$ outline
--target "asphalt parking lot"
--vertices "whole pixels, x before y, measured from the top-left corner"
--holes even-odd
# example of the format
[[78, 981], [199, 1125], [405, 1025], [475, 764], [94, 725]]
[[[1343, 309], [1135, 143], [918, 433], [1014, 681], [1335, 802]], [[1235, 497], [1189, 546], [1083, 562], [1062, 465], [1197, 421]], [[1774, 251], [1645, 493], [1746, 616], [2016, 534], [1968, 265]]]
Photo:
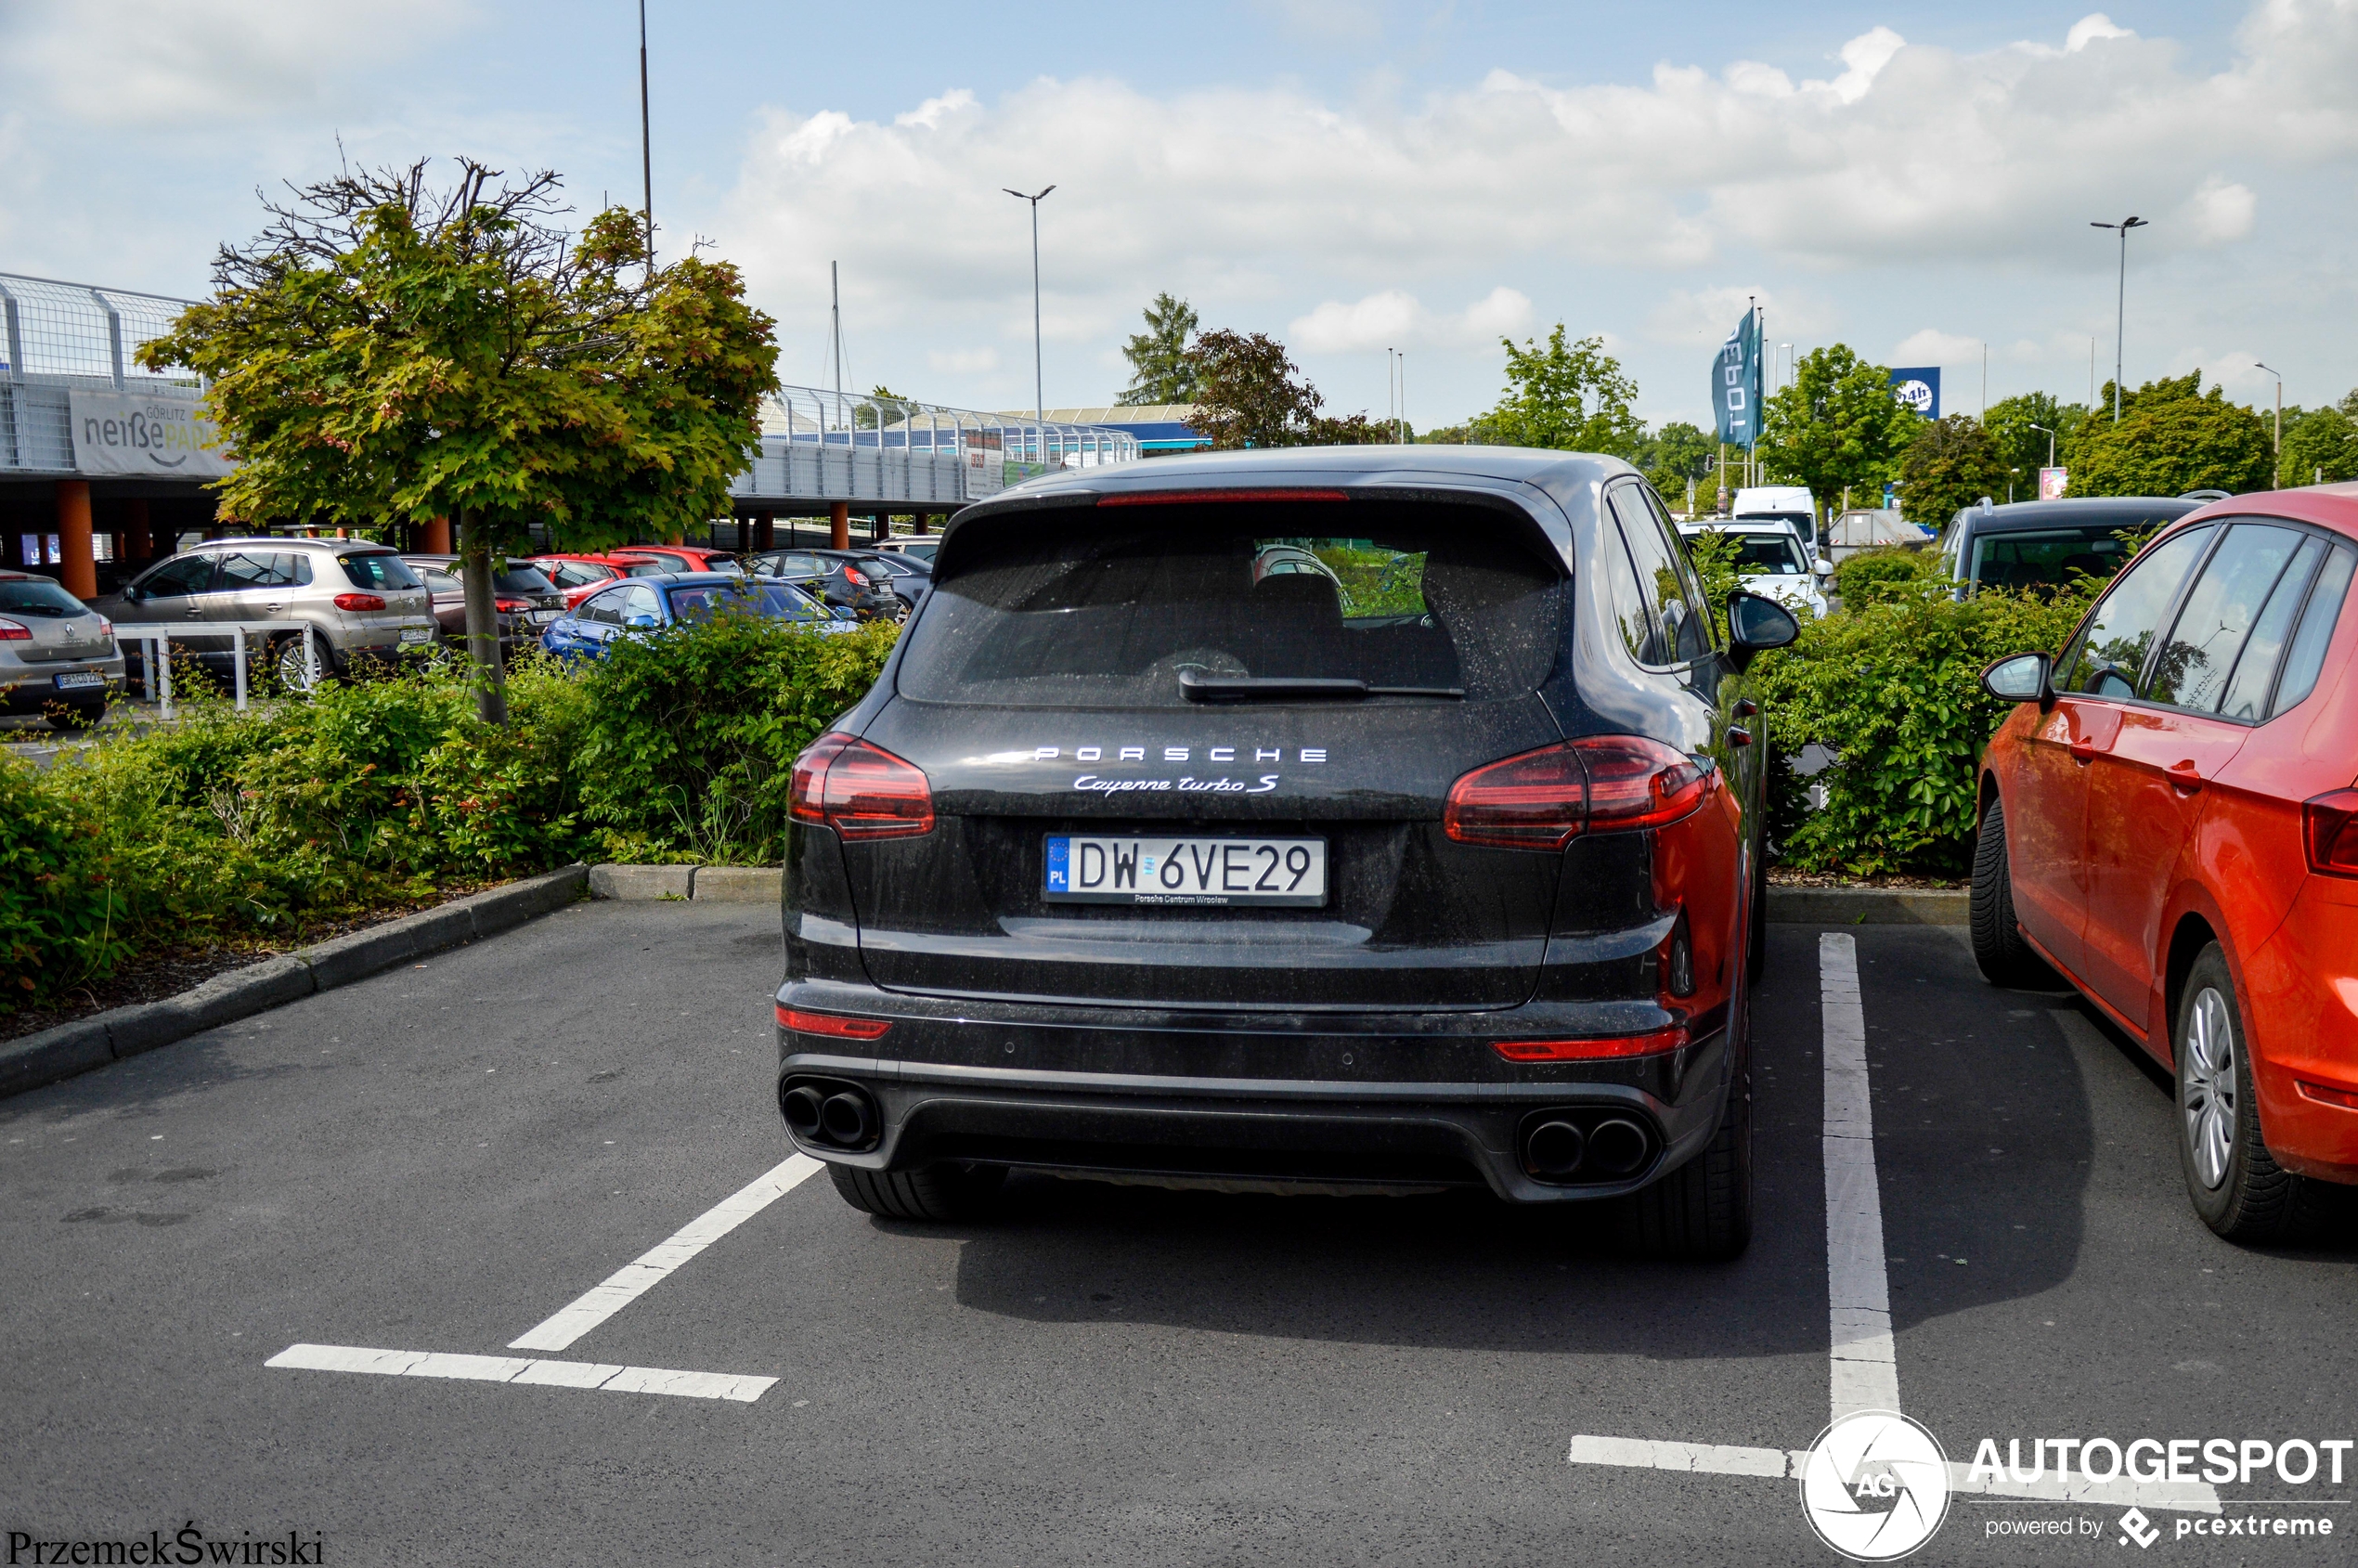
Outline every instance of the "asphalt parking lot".
[[[1664, 1469], [1682, 1444], [1780, 1456], [1807, 1447], [1829, 1419], [1830, 1315], [1846, 1263], [1830, 1261], [1826, 965], [1856, 953], [1892, 1346], [1882, 1374], [1958, 1464], [1983, 1440], [2358, 1438], [2358, 1230], [2276, 1253], [2232, 1249], [2200, 1227], [2180, 1187], [2166, 1083], [2068, 997], [1988, 989], [1955, 930], [1778, 927], [1756, 1011], [1760, 1226], [1741, 1263], [1704, 1267], [1629, 1261], [1597, 1225], [1466, 1197], [1328, 1199], [1196, 1194], [1025, 1177], [991, 1223], [932, 1230], [868, 1220], [790, 1163], [771, 1097], [776, 913], [739, 905], [586, 903], [500, 937], [1, 1104], [0, 1528], [42, 1539], [297, 1538], [331, 1562], [1160, 1563], [1829, 1562], [1785, 1475]], [[1960, 1491], [1920, 1562], [2121, 1562], [2124, 1505], [2140, 1505], [2157, 1554], [2219, 1562], [2351, 1562], [2358, 1460], [2337, 1484], [2274, 1477], [2090, 1499]], [[2296, 1515], [2336, 1522], [2333, 1537], [2180, 1537], [2179, 1521]], [[2030, 1519], [2069, 1521], [2067, 1536], [2015, 1534]]]

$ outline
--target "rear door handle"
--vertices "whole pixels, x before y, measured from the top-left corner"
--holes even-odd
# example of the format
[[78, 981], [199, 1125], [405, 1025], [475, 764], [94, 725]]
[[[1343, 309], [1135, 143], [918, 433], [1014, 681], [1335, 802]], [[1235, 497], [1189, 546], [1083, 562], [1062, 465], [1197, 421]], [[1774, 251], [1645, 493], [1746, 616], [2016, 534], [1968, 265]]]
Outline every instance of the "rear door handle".
[[2069, 745], [2069, 752], [2075, 762], [2084, 766], [2092, 762], [2100, 750], [2092, 741], [2084, 739], [2074, 739]]
[[2196, 764], [2191, 759], [2183, 759], [2169, 766], [2164, 771], [2175, 788], [2186, 793], [2195, 793], [2202, 787], [2203, 782]]

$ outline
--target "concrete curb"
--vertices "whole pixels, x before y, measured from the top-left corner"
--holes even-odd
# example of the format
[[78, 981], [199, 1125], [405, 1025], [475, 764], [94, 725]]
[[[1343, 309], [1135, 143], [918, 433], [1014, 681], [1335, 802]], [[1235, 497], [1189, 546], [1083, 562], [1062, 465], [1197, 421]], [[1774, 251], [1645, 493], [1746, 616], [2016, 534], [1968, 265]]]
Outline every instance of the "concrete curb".
[[587, 866], [575, 864], [226, 973], [163, 1001], [115, 1009], [0, 1044], [0, 1098], [23, 1092], [153, 1049], [315, 992], [336, 989], [403, 962], [491, 936], [572, 903], [589, 882]]
[[1920, 925], [1963, 927], [1968, 924], [1969, 891], [1962, 889], [1934, 889], [1794, 888], [1770, 886], [1767, 917], [1769, 922], [1829, 926], [1862, 924]]
[[777, 903], [782, 900], [783, 870], [777, 867], [703, 866], [689, 864], [640, 865], [603, 863], [589, 867], [589, 889], [593, 900], [689, 900], [754, 903]]

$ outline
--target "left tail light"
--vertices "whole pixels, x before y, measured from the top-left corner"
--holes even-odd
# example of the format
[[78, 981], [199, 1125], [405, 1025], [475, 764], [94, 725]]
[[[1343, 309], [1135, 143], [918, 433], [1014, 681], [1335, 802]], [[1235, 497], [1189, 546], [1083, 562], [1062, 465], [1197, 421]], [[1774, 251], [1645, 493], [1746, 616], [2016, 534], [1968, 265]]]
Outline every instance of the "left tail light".
[[500, 598], [495, 600], [495, 608], [499, 614], [517, 615], [527, 613], [532, 607], [529, 602], [520, 599]]
[[362, 592], [345, 592], [334, 595], [333, 603], [338, 609], [349, 612], [383, 611], [386, 607], [386, 601], [377, 594]]
[[861, 840], [916, 836], [930, 833], [934, 821], [928, 779], [922, 771], [902, 758], [862, 740], [837, 732], [823, 733], [794, 761], [790, 784], [790, 813], [795, 820], [831, 827], [846, 839]]
[[1635, 735], [1584, 737], [1485, 765], [1460, 777], [1450, 789], [1444, 813], [1445, 831], [1453, 840], [1483, 846], [1548, 850], [1561, 849], [1581, 832], [1629, 831], [1666, 825], [1695, 810], [1708, 793], [1709, 773], [1691, 758], [1661, 743]]
[[32, 637], [31, 629], [20, 623], [10, 619], [0, 618], [0, 641], [30, 641]]
[[2358, 878], [2358, 788], [2349, 788], [2311, 798], [2303, 804], [2302, 811], [2304, 846], [2311, 871], [2326, 875]]
[[808, 1012], [773, 1004], [776, 1020], [779, 1026], [796, 1031], [842, 1039], [875, 1040], [884, 1035], [891, 1026], [889, 1020], [855, 1017]]
[[847, 566], [843, 571], [848, 581], [855, 586], [863, 587], [867, 585], [869, 579], [857, 569]]

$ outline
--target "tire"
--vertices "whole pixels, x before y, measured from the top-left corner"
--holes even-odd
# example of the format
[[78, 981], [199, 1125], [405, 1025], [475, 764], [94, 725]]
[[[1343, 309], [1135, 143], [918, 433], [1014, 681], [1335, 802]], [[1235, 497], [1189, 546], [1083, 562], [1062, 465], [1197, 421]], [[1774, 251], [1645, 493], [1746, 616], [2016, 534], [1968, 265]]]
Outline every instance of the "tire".
[[1753, 1170], [1750, 1108], [1749, 1004], [1741, 1006], [1743, 1037], [1720, 1123], [1704, 1150], [1653, 1184], [1621, 1200], [1620, 1227], [1624, 1249], [1639, 1255], [1676, 1261], [1717, 1262], [1739, 1258], [1748, 1246], [1753, 1225]]
[[831, 1162], [829, 1173], [839, 1195], [854, 1209], [885, 1219], [938, 1223], [974, 1218], [987, 1212], [1006, 1178], [1004, 1167], [939, 1162], [904, 1173], [880, 1173]]
[[2234, 980], [2219, 944], [2205, 947], [2187, 974], [2173, 1027], [2178, 1151], [2189, 1196], [2196, 1213], [2221, 1238], [2245, 1245], [2295, 1239], [2314, 1229], [2322, 1207], [2317, 1184], [2282, 1168], [2273, 1160], [2263, 1139]]
[[[304, 640], [298, 635], [281, 638], [272, 645], [269, 661], [272, 672], [280, 689], [290, 694], [304, 694], [311, 689], [311, 680], [304, 657]], [[332, 672], [332, 657], [323, 645], [319, 650], [320, 676], [324, 678]]]
[[2002, 803], [1994, 794], [1981, 819], [1976, 841], [1969, 901], [1969, 927], [1974, 956], [1987, 981], [2002, 988], [2025, 990], [2056, 989], [2064, 983], [2020, 933], [2013, 897]]

